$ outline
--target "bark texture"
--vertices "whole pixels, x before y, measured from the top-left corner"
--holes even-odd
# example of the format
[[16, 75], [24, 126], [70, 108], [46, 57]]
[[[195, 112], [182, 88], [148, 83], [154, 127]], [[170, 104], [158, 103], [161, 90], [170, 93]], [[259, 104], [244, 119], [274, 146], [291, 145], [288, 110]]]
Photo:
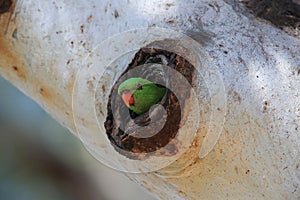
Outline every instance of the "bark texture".
[[[204, 1], [156, 0], [151, 2], [134, 0], [122, 1], [94, 0], [84, 1], [74, 0], [36, 1], [14, 0], [8, 9], [1, 9], [0, 18], [0, 74], [37, 102], [59, 122], [76, 134], [72, 110], [72, 94], [77, 71], [82, 67], [82, 62], [91, 51], [101, 42], [111, 36], [128, 30], [156, 26], [181, 31], [188, 34], [202, 44], [203, 49], [212, 59], [212, 64], [218, 69], [225, 87], [227, 103], [226, 119], [224, 123], [224, 129], [216, 146], [208, 155], [201, 159], [197, 156], [204, 138], [196, 137], [189, 150], [174, 163], [156, 172], [140, 174], [128, 174], [129, 178], [139, 183], [155, 196], [162, 199], [300, 199], [300, 193], [300, 48], [300, 40], [289, 35], [266, 21], [255, 18], [239, 2], [227, 0]], [[90, 119], [93, 115], [89, 113], [83, 113], [87, 132], [95, 126]], [[199, 135], [207, 129], [206, 123], [198, 128]], [[108, 55], [117, 49], [105, 49]], [[101, 141], [101, 145], [110, 145], [108, 141]], [[92, 149], [100, 149], [104, 146], [95, 145]], [[90, 91], [94, 90], [96, 86], [90, 85]], [[106, 156], [111, 156], [109, 151]]]

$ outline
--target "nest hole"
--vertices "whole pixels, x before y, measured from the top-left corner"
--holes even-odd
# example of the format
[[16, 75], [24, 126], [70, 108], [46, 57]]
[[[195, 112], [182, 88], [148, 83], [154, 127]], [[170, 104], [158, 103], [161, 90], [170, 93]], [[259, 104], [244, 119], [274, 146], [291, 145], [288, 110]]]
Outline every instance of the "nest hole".
[[[162, 128], [156, 133], [152, 135], [151, 133], [156, 131], [153, 126], [147, 126], [147, 120], [149, 121], [150, 112], [142, 116], [139, 116], [127, 108], [122, 99], [117, 93], [118, 88], [121, 83], [129, 78], [136, 77], [138, 74], [132, 71], [142, 65], [144, 65], [147, 73], [151, 72], [150, 66], [153, 64], [165, 65], [174, 69], [178, 72], [188, 81], [190, 85], [193, 85], [195, 68], [192, 64], [178, 54], [157, 48], [141, 48], [135, 55], [132, 61], [113, 86], [110, 92], [109, 99], [107, 105], [107, 114], [104, 126], [108, 137], [115, 150], [131, 159], [139, 159], [139, 155], [143, 154], [152, 155], [158, 153], [155, 151], [167, 146], [166, 150], [158, 152], [161, 155], [175, 155], [178, 151], [175, 138], [180, 128], [180, 124], [184, 123], [182, 117], [183, 112], [188, 105], [186, 100], [189, 99], [191, 91], [183, 87], [179, 80], [173, 80], [170, 76], [168, 81], [180, 91], [180, 98], [184, 98], [184, 104], [180, 105], [177, 97], [169, 88], [159, 104], [165, 108], [165, 121], [160, 120], [154, 121], [155, 126], [162, 126]], [[143, 132], [147, 132], [150, 133], [151, 137], [142, 138], [135, 136], [141, 126], [143, 127]], [[137, 124], [140, 126], [135, 126]]]

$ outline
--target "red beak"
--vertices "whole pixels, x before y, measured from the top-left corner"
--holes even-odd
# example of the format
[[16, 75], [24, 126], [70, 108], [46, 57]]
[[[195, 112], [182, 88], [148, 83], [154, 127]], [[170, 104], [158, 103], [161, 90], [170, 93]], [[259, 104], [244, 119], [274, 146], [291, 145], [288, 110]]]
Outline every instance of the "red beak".
[[127, 107], [129, 107], [129, 105], [134, 105], [134, 99], [132, 94], [130, 93], [124, 93], [123, 95], [122, 93], [122, 98]]

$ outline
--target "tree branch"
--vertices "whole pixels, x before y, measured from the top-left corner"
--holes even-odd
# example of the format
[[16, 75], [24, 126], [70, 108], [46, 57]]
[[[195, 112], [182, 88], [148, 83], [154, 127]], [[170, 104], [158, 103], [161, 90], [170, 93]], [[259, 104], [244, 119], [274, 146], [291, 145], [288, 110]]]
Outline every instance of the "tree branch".
[[[58, 0], [38, 2], [19, 0], [13, 2], [8, 10], [0, 14], [0, 74], [37, 102], [59, 122], [76, 134], [72, 106], [72, 96], [77, 73], [89, 60], [92, 64], [100, 61], [86, 59], [99, 44], [113, 35], [133, 29], [152, 27], [161, 27], [184, 32], [200, 43], [204, 51], [211, 59], [211, 63], [218, 71], [224, 84], [227, 103], [227, 107], [223, 131], [214, 149], [206, 157], [199, 159], [198, 154], [206, 132], [209, 124], [199, 124], [197, 135], [189, 149], [175, 162], [159, 171], [145, 174], [127, 174], [131, 179], [139, 183], [160, 199], [239, 199], [243, 198], [254, 199], [266, 198], [271, 199], [296, 199], [300, 197], [300, 189], [299, 185], [300, 175], [299, 145], [300, 115], [300, 56], [300, 41], [265, 21], [256, 18], [247, 12], [242, 5], [234, 1], [197, 1], [193, 2], [156, 0], [151, 2], [139, 1], [84, 1], [74, 0], [67, 3]], [[98, 126], [92, 119], [94, 113], [83, 113], [82, 117], [85, 121], [85, 128], [87, 132]], [[97, 152], [110, 145], [109, 140], [97, 141], [92, 137], [85, 140], [103, 144], [103, 146], [92, 146], [90, 150]], [[80, 98], [92, 94], [97, 87], [86, 80], [79, 83], [91, 87], [90, 91], [79, 95]], [[104, 49], [108, 58], [115, 51], [122, 51], [123, 47], [119, 49]], [[108, 95], [111, 84], [104, 93]], [[132, 57], [127, 59], [127, 66], [131, 61]], [[203, 105], [210, 110], [210, 105]], [[112, 156], [110, 151], [105, 156]], [[102, 106], [106, 108], [106, 101]]]

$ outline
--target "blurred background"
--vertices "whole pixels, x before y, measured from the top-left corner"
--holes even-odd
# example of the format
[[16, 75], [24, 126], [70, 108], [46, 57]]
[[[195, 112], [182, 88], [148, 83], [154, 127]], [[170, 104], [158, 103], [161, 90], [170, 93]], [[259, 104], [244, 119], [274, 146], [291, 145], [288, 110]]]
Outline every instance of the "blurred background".
[[156, 200], [134, 183], [128, 180], [124, 175], [109, 168], [96, 161], [84, 148], [80, 141], [76, 138], [66, 129], [60, 125], [54, 120], [34, 102], [19, 91], [4, 79], [0, 75], [0, 181], [0, 199], [3, 200], [65, 200], [134, 200], [138, 199], [149, 200]]

